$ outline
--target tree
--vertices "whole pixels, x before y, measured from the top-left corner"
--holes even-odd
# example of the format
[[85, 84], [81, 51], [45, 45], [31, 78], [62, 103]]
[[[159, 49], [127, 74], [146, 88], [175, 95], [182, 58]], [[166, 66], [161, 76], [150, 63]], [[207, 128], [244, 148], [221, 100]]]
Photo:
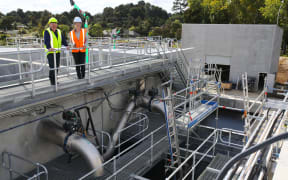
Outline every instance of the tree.
[[[131, 3], [120, 5], [114, 8], [108, 7], [104, 9], [102, 13], [99, 13], [93, 16], [86, 12], [90, 17], [89, 24], [99, 24], [104, 29], [113, 29], [117, 27], [121, 28], [122, 30], [126, 30], [134, 26], [137, 31], [142, 35], [147, 35], [151, 31], [152, 27], [160, 27], [165, 24], [168, 19], [170, 15], [166, 11], [159, 7], [151, 5], [151, 4], [144, 1], [140, 1], [136, 4]], [[27, 25], [30, 31], [36, 32], [37, 36], [42, 36], [40, 32], [48, 26], [47, 21], [53, 16], [57, 18], [60, 24], [65, 25], [71, 26], [73, 22], [74, 17], [81, 16], [78, 11], [74, 9], [68, 12], [64, 12], [59, 14], [53, 14], [48, 11], [29, 11], [25, 12], [21, 9], [17, 9], [17, 11], [12, 11], [5, 15], [0, 14], [0, 25], [1, 23], [5, 30], [6, 28], [13, 29], [13, 24], [19, 23]], [[9, 22], [7, 27], [7, 19], [2, 19], [7, 16], [11, 17], [11, 22]]]
[[70, 26], [62, 24], [61, 23], [58, 27], [62, 32], [65, 36], [67, 38], [68, 33], [69, 33], [71, 28], [70, 27]]
[[6, 38], [10, 36], [5, 33], [0, 33], [0, 45], [6, 45]]
[[206, 11], [209, 17], [210, 23], [229, 23], [228, 14], [228, 8], [230, 1], [228, 0], [203, 0], [202, 5], [204, 9], [205, 13]]
[[281, 4], [281, 0], [265, 0], [265, 6], [260, 8], [260, 12], [261, 12], [265, 19], [269, 20], [269, 23], [274, 23], [276, 24], [277, 22], [277, 20], [279, 9], [282, 15], [283, 14], [283, 10], [280, 10], [280, 7], [282, 3]]
[[182, 14], [184, 11], [184, 10], [188, 5], [188, 4], [187, 0], [174, 0], [172, 9], [174, 12]]
[[2, 20], [0, 25], [0, 29], [7, 30], [5, 29], [9, 30], [13, 28], [13, 26], [12, 26], [15, 21], [13, 17], [11, 16], [5, 16], [1, 18]]
[[129, 29], [129, 31], [135, 31], [136, 29], [136, 27], [135, 26], [131, 26]]
[[278, 22], [278, 25], [282, 27], [284, 31], [282, 43], [282, 54], [286, 54], [286, 49], [288, 42], [288, 2], [281, 1], [279, 0], [265, 0], [265, 6], [260, 8], [260, 11], [265, 19], [267, 20], [267, 24], [268, 23], [274, 24]]
[[260, 8], [264, 6], [264, 0], [232, 0], [230, 4], [230, 12], [234, 12], [232, 17], [234, 17], [235, 18], [233, 23], [254, 24], [255, 24], [263, 22], [263, 18], [264, 19], [260, 11]]
[[89, 30], [89, 35], [93, 37], [102, 37], [103, 35], [103, 29], [101, 25], [99, 24], [94, 24]]
[[162, 36], [162, 28], [160, 27], [155, 27], [149, 32], [149, 36]]
[[179, 20], [175, 20], [171, 25], [171, 30], [173, 34], [173, 38], [174, 37], [178, 39], [181, 39], [182, 25], [180, 21]]
[[151, 28], [151, 25], [149, 21], [147, 20], [143, 20], [145, 21], [141, 21], [139, 25], [136, 27], [135, 31], [140, 34], [143, 35], [147, 36]]
[[205, 15], [205, 12], [203, 6], [200, 4], [202, 4], [202, 0], [188, 0], [188, 3], [189, 9], [187, 9], [184, 13], [184, 22], [189, 23], [207, 23], [208, 21], [208, 16]]

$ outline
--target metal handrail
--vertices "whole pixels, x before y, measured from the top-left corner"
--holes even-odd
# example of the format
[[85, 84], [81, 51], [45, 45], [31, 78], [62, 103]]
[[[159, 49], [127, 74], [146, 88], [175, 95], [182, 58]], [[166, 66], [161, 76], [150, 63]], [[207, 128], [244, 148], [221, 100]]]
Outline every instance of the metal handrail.
[[[103, 167], [109, 163], [113, 163], [115, 168], [117, 161], [118, 158], [138, 145], [142, 142], [150, 137], [151, 138], [151, 142], [152, 146], [150, 146], [150, 147], [153, 153], [153, 146], [153, 145], [166, 139], [168, 137], [166, 136], [165, 136], [161, 139], [155, 143], [154, 140], [154, 134], [158, 133], [161, 130], [166, 128], [165, 124], [164, 124], [141, 139], [139, 140], [135, 143], [129, 147], [112, 158], [104, 163], [102, 166]], [[83, 176], [79, 178], [79, 180], [83, 180], [89, 177], [90, 176], [100, 168], [102, 167], [100, 167], [95, 169], [94, 169], [84, 175]], [[152, 152], [151, 154], [151, 158], [153, 158], [153, 154]], [[116, 174], [116, 169], [114, 169], [113, 175], [115, 172]], [[117, 170], [117, 174], [122, 171]], [[131, 162], [126, 162], [129, 163]], [[139, 159], [139, 156], [138, 157]]]
[[[146, 61], [148, 62], [159, 55], [160, 51], [156, 49], [156, 51], [151, 51], [148, 53], [146, 53], [139, 50], [143, 48], [134, 48], [137, 50], [137, 54], [129, 56], [126, 55], [126, 54], [128, 50], [124, 50], [124, 57], [117, 58], [113, 59], [111, 59], [111, 43], [109, 46], [109, 51], [104, 53], [108, 53], [108, 59], [103, 60], [99, 59], [100, 60], [95, 60], [92, 54], [93, 53], [96, 46], [89, 47], [90, 51], [89, 52], [90, 62], [85, 64], [88, 67], [88, 79], [90, 83], [90, 72], [95, 71], [102, 69], [118, 67], [124, 65], [141, 62], [145, 60]], [[29, 62], [30, 64], [30, 71], [28, 72], [21, 72], [13, 74], [4, 75], [0, 76], [0, 78], [2, 78], [20, 76], [20, 80], [22, 79], [22, 76], [26, 75], [30, 75], [31, 80], [30, 82], [32, 85], [32, 96], [36, 95], [35, 94], [35, 83], [40, 81], [37, 81], [39, 77], [35, 78], [37, 74], [43, 71], [46, 64], [44, 58], [42, 60], [41, 66], [38, 70], [33, 69], [33, 62], [31, 57]], [[66, 57], [61, 57], [61, 59], [66, 58], [67, 63], [63, 66], [52, 68], [49, 70], [59, 70], [67, 69], [67, 71], [66, 72], [62, 72], [59, 76], [68, 77], [72, 74], [77, 74], [75, 73], [71, 73], [70, 70], [73, 66], [74, 67], [80, 66], [84, 64], [76, 65], [72, 65], [71, 63], [71, 59], [70, 50], [78, 49], [80, 48], [71, 48], [68, 52], [65, 47], [65, 49]], [[21, 69], [21, 60], [17, 61]], [[57, 83], [55, 85], [55, 91], [57, 91], [58, 90]], [[30, 57], [32, 51], [27, 51], [29, 52], [24, 51], [25, 53], [30, 53]], [[19, 83], [19, 84], [23, 84], [25, 82], [21, 81]], [[115, 64], [112, 63], [116, 61], [117, 61], [121, 60]], [[53, 61], [56, 61], [55, 57]], [[57, 75], [56, 71], [55, 72], [56, 76]], [[62, 51], [64, 49], [62, 48], [61, 48]], [[19, 51], [19, 52], [23, 52], [23, 51]], [[106, 62], [103, 64], [101, 63]], [[148, 47], [143, 47], [146, 48]], [[56, 53], [55, 51], [54, 54]], [[56, 80], [57, 82], [57, 77]], [[10, 81], [5, 81], [8, 82]]]
[[[116, 133], [120, 134], [117, 136], [119, 137], [118, 140], [119, 143], [115, 146], [116, 149], [117, 147], [120, 153], [120, 147], [126, 143], [130, 141], [134, 138], [143, 133], [147, 130], [149, 126], [148, 127], [149, 120], [147, 115], [142, 113], [136, 113], [132, 112], [132, 114], [136, 114], [136, 116], [140, 116], [135, 118], [135, 119], [137, 118], [141, 119], [129, 125], [122, 129], [118, 132]], [[121, 142], [121, 134], [125, 131], [130, 129], [135, 126], [137, 126], [142, 128], [132, 136], [125, 140]]]
[[96, 136], [92, 135], [93, 134], [88, 131], [92, 131], [92, 128], [89, 128], [87, 133], [89, 134], [86, 134], [90, 136], [88, 137], [98, 138], [99, 136], [97, 134], [100, 134], [101, 138], [101, 144], [96, 144], [97, 147], [97, 145], [100, 146], [102, 155], [104, 152], [104, 148], [105, 150], [108, 146], [108, 145], [104, 145], [104, 137], [105, 135], [108, 139], [108, 140], [107, 144], [109, 144], [110, 143], [112, 139], [110, 134], [109, 133], [105, 131], [95, 130], [96, 133]]
[[[45, 62], [44, 58], [42, 59], [41, 57], [41, 62], [40, 66], [41, 65], [39, 69], [35, 70], [30, 69], [30, 71], [28, 72], [21, 72], [21, 67], [22, 63], [24, 64], [24, 62], [26, 63], [25, 64], [30, 64], [31, 67], [33, 63], [34, 64], [36, 64], [32, 62], [32, 57], [31, 57], [33, 53], [40, 53], [41, 55], [41, 52], [37, 51], [28, 50], [30, 51], [26, 52], [28, 51], [24, 52], [30, 55], [29, 60], [30, 61], [23, 61], [19, 60], [21, 59], [17, 59], [18, 63], [13, 64], [11, 63], [6, 66], [11, 65], [13, 65], [18, 64], [19, 70], [20, 72], [18, 73], [5, 75], [1, 75], [0, 78], [0, 79], [3, 78], [18, 76], [20, 76], [20, 80], [22, 76], [25, 75], [33, 74], [43, 71]], [[23, 51], [16, 51], [16, 52], [19, 57], [19, 53]], [[8, 52], [10, 53], [6, 53], [9, 54], [16, 54], [13, 52]], [[5, 65], [0, 65], [3, 67], [6, 65], [4, 64]], [[3, 54], [2, 51], [0, 54]]]
[[[46, 180], [48, 180], [48, 173], [47, 168], [43, 165], [39, 163], [35, 163], [35, 162], [29, 160], [17, 155], [4, 151], [1, 156], [2, 156], [2, 166], [3, 168], [8, 170], [9, 171], [9, 175], [11, 180], [13, 179], [13, 173], [21, 176], [27, 179], [27, 180], [40, 179], [41, 176], [44, 175]], [[20, 160], [35, 166], [37, 171], [37, 172], [30, 177], [31, 176], [26, 175], [23, 173], [13, 169], [12, 165], [12, 161], [11, 157], [13, 157], [17, 159], [18, 160]], [[7, 163], [5, 161], [5, 156], [6, 156], [8, 161], [8, 166]]]
[[[109, 177], [105, 180], [108, 180], [116, 176], [124, 170], [124, 169], [137, 160], [142, 156], [148, 152], [151, 151], [151, 155], [153, 152], [153, 147], [157, 145], [163, 141], [167, 139], [167, 137], [165, 136], [163, 137], [158, 141], [154, 143], [153, 142], [153, 138], [152, 139], [151, 137], [152, 141], [151, 146], [141, 153], [136, 157], [128, 163], [120, 168], [120, 169], [115, 172]], [[152, 157], [154, 156], [149, 156], [151, 157], [150, 162], [152, 162]], [[152, 133], [152, 138], [153, 136], [153, 135]]]
[[218, 130], [216, 128], [201, 144], [197, 147], [195, 151], [188, 156], [165, 180], [169, 180], [173, 178], [177, 173], [181, 171], [185, 165], [186, 164], [191, 160], [193, 161], [193, 165], [192, 167], [183, 178], [183, 179], [187, 178], [190, 174], [192, 172], [194, 172], [194, 170], [196, 167], [202, 160], [205, 156], [206, 155], [215, 147], [217, 142], [217, 137], [216, 139], [210, 148], [206, 151], [205, 155], [201, 157], [199, 161], [196, 163], [195, 164], [196, 159], [195, 161], [196, 152], [198, 152], [206, 143], [212, 137], [217, 135]]

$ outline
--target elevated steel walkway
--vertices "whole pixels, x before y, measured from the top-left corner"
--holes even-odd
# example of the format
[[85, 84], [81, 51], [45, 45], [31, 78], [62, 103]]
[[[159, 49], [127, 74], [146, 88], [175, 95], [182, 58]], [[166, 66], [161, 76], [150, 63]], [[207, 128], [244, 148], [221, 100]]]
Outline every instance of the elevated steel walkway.
[[[57, 92], [55, 91], [55, 87], [50, 85], [49, 79], [42, 80], [38, 82], [36, 87], [33, 88], [33, 83], [6, 88], [1, 89], [0, 94], [0, 112], [7, 110], [42, 101], [58, 97], [65, 95], [79, 92], [94, 88], [112, 84], [120, 82], [129, 79], [137, 78], [146, 74], [157, 73], [172, 65], [167, 59], [144, 59], [142, 60], [136, 62], [138, 63], [129, 63], [113, 68], [99, 69], [91, 70], [89, 80], [76, 80], [69, 77], [64, 77], [59, 79], [59, 83]], [[31, 89], [34, 89], [34, 95], [32, 95]]]
[[127, 45], [118, 46], [119, 49], [112, 49], [111, 46], [106, 47], [100, 46], [90, 48], [89, 54], [90, 62], [86, 64], [86, 78], [78, 81], [75, 70], [76, 65], [73, 62], [71, 52], [64, 50], [61, 56], [61, 63], [57, 80], [58, 84], [51, 86], [48, 77], [48, 69], [47, 61], [42, 49], [6, 52], [0, 52], [0, 68], [3, 69], [11, 68], [14, 73], [0, 73], [0, 112], [9, 110], [23, 106], [48, 100], [52, 98], [57, 98], [66, 95], [83, 91], [94, 88], [112, 84], [116, 84], [122, 81], [134, 79], [145, 74], [158, 73], [174, 65], [175, 67], [176, 57], [171, 54], [176, 54], [177, 50], [162, 50], [161, 43], [153, 42], [144, 42], [135, 47], [127, 47]]

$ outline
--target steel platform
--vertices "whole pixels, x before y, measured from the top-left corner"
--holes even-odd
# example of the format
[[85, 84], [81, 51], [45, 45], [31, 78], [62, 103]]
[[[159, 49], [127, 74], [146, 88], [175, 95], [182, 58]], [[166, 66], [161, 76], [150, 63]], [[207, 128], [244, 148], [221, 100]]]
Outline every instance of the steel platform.
[[2, 112], [23, 106], [32, 104], [48, 100], [52, 98], [56, 98], [67, 95], [111, 84], [120, 82], [126, 80], [136, 78], [143, 75], [148, 74], [160, 72], [169, 67], [173, 65], [172, 61], [167, 59], [159, 59], [147, 58], [145, 59], [139, 60], [132, 62], [125, 63], [112, 67], [99, 68], [91, 70], [89, 78], [81, 80], [76, 79], [76, 74], [70, 76], [58, 77], [59, 81], [58, 90], [55, 90], [55, 86], [51, 86], [48, 78], [40, 80], [38, 80], [37, 84], [34, 84], [34, 91], [32, 94], [32, 83], [10, 87], [4, 88], [0, 90], [0, 112]]
[[218, 105], [218, 103], [213, 101], [208, 103], [208, 101], [204, 100], [202, 100], [199, 106], [190, 112], [187, 112], [185, 116], [182, 116], [176, 119], [178, 125], [179, 123], [181, 128], [181, 126], [184, 126], [184, 128], [190, 128], [198, 124], [199, 123], [211, 114], [217, 109]]

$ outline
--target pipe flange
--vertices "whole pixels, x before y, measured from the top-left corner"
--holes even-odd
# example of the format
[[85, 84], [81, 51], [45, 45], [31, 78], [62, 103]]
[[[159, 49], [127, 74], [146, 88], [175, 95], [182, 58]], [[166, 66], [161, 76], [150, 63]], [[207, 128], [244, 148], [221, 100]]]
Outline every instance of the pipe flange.
[[68, 141], [71, 136], [72, 135], [74, 134], [70, 132], [66, 135], [66, 136], [64, 140], [63, 147], [64, 152], [70, 155], [71, 155], [69, 151], [70, 147], [69, 149]]

